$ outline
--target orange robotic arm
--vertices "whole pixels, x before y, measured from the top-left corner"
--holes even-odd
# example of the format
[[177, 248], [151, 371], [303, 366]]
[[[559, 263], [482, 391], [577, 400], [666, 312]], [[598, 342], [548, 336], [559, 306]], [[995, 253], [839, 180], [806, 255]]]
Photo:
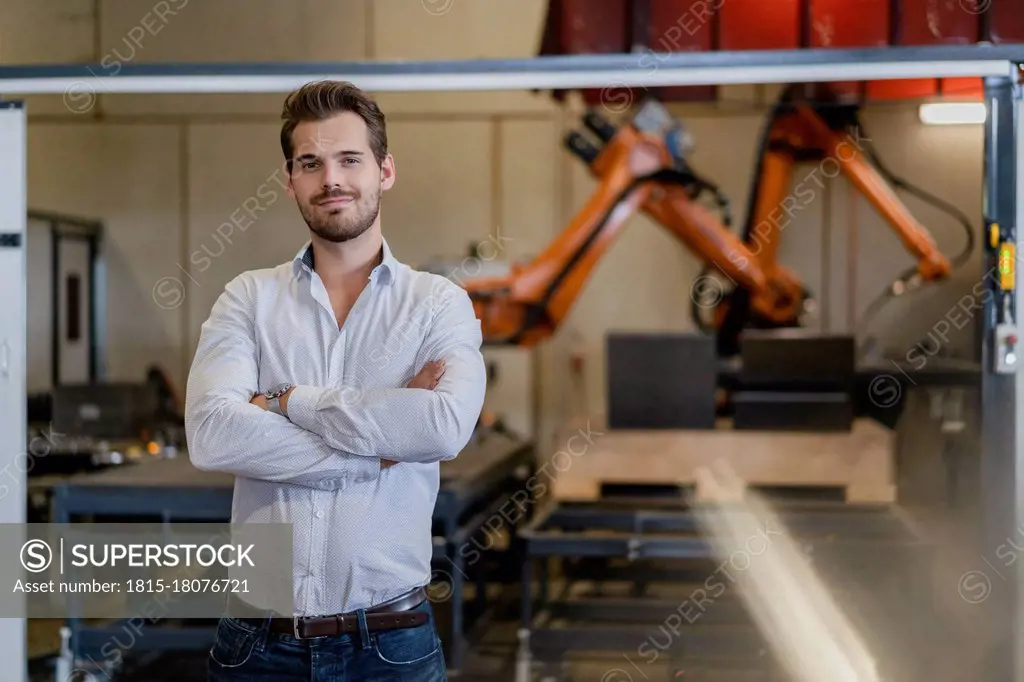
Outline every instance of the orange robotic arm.
[[848, 117], [853, 109], [827, 102], [818, 108], [806, 102], [782, 103], [772, 117], [766, 148], [762, 152], [758, 190], [750, 203], [752, 210], [745, 240], [757, 254], [763, 267], [771, 268], [776, 261], [779, 238], [787, 220], [801, 205], [802, 193], [790, 190], [795, 165], [802, 162], [817, 162], [822, 174], [833, 177], [841, 172], [890, 225], [906, 249], [915, 257], [917, 274], [922, 281], [933, 281], [948, 276], [953, 268], [950, 261], [937, 247], [928, 231], [920, 224], [868, 160], [868, 152], [862, 147], [865, 141], [854, 119]]
[[784, 215], [791, 215], [802, 197], [790, 191], [795, 164], [810, 161], [835, 164], [891, 224], [906, 248], [917, 258], [916, 272], [901, 283], [936, 280], [947, 276], [953, 267], [928, 234], [865, 157], [851, 128], [838, 106], [824, 113], [805, 103], [790, 103], [791, 90], [772, 114], [759, 160], [755, 186], [743, 238], [737, 237], [713, 213], [693, 200], [708, 185], [687, 169], [680, 151], [670, 146], [666, 111], [656, 102], [648, 101], [629, 125], [617, 130], [592, 113], [584, 118], [586, 125], [605, 145], [599, 150], [575, 132], [567, 138], [574, 153], [583, 158], [599, 181], [598, 188], [565, 229], [536, 259], [502, 277], [479, 278], [465, 283], [483, 327], [485, 343], [530, 346], [553, 335], [568, 314], [597, 263], [632, 215], [641, 209], [680, 239], [691, 251], [733, 283], [734, 291], [719, 302], [711, 327], [718, 332], [725, 355], [736, 352], [742, 328], [798, 326], [809, 295], [795, 274], [778, 264], [777, 255]]
[[[973, 246], [973, 232], [969, 220], [954, 207], [916, 188], [895, 176], [883, 167], [857, 118], [858, 106], [842, 104], [827, 85], [799, 86], [787, 88], [771, 113], [763, 135], [743, 240], [768, 278], [791, 286], [796, 280], [778, 266], [777, 256], [781, 235], [792, 216], [815, 197], [813, 185], [824, 186], [818, 174], [834, 178], [841, 173], [867, 199], [890, 226], [914, 260], [914, 267], [901, 274], [867, 309], [861, 325], [890, 297], [902, 294], [917, 284], [943, 279], [970, 256]], [[764, 326], [765, 310], [756, 293], [737, 288], [720, 302], [710, 326], [718, 331], [720, 352], [727, 355], [738, 352], [741, 329], [747, 326]], [[966, 247], [953, 263], [939, 250], [931, 236], [894, 192], [896, 186], [910, 191], [925, 201], [956, 217], [966, 230]], [[817, 164], [817, 168], [792, 187], [795, 166], [801, 163]], [[811, 90], [815, 101], [808, 101], [803, 94]]]
[[514, 267], [507, 276], [475, 279], [464, 283], [481, 321], [485, 343], [530, 346], [553, 335], [568, 314], [601, 256], [605, 253], [628, 220], [642, 207], [664, 207], [674, 233], [697, 253], [712, 254], [716, 264], [731, 279], [752, 290], [764, 290], [767, 283], [754, 258], [736, 235], [730, 233], [710, 211], [688, 199], [688, 184], [697, 182], [696, 177], [676, 170], [671, 153], [663, 137], [629, 125], [614, 135], [599, 152], [579, 135], [569, 136], [575, 152], [587, 157], [600, 182], [596, 190], [564, 230], [543, 252], [527, 265]]
[[[761, 245], [740, 239], [724, 224], [694, 200], [702, 188], [716, 190], [694, 177], [696, 189], [675, 183], [658, 183], [642, 206], [643, 211], [671, 232], [705, 263], [705, 270], [712, 268], [722, 274], [740, 295], [724, 295], [725, 291], [714, 291], [714, 322], [708, 326], [699, 319], [700, 304], [694, 291], [689, 292], [694, 303], [693, 316], [698, 326], [706, 330], [716, 330], [720, 339], [719, 348], [731, 355], [741, 329], [748, 326], [769, 327], [798, 326], [805, 309], [808, 294], [800, 281], [792, 272], [778, 264], [772, 249], [762, 249]], [[652, 118], [659, 127], [668, 131], [663, 137], [672, 144], [677, 169], [687, 167], [682, 130], [661, 105], [653, 101], [647, 101], [634, 121], [649, 123]], [[610, 145], [631, 134], [632, 126], [617, 130], [593, 111], [584, 116], [584, 124], [597, 138]], [[603, 156], [595, 153], [587, 159], [589, 168], [599, 179], [604, 172]], [[665, 174], [655, 174], [654, 180]]]
[[[827, 178], [843, 174], [886, 220], [915, 261], [915, 267], [895, 281], [883, 296], [899, 295], [912, 285], [947, 278], [954, 266], [893, 190], [894, 185], [913, 190], [926, 201], [958, 216], [967, 233], [967, 248], [956, 261], [962, 262], [971, 252], [973, 241], [970, 222], [954, 208], [914, 188], [883, 169], [857, 121], [855, 106], [839, 104], [827, 86], [816, 86], [821, 103], [811, 103], [796, 97], [802, 86], [788, 88], [769, 119], [759, 161], [743, 242], [763, 286], [753, 286], [736, 277], [730, 265], [748, 258], [714, 240], [718, 233], [692, 214], [698, 205], [679, 199], [678, 194], [654, 191], [642, 209], [688, 244], [707, 264], [716, 268], [735, 284], [733, 292], [719, 299], [710, 325], [699, 319], [698, 305], [693, 308], [697, 325], [717, 331], [720, 351], [728, 356], [738, 351], [739, 336], [744, 327], [773, 327], [798, 325], [808, 295], [795, 275], [778, 264], [778, 245], [788, 220], [815, 194], [802, 184], [791, 187], [796, 164], [814, 162]], [[591, 113], [587, 125], [605, 140], [617, 133]], [[602, 169], [592, 162], [591, 169], [599, 177]]]

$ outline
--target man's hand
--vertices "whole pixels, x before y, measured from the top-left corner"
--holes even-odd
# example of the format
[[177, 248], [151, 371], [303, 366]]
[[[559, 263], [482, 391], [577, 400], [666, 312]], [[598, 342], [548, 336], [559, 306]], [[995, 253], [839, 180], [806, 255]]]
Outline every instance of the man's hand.
[[257, 393], [250, 401], [250, 403], [259, 406], [261, 409], [266, 410], [268, 409], [268, 402], [266, 397], [261, 393]]
[[417, 375], [407, 385], [408, 388], [419, 388], [429, 390], [435, 388], [438, 382], [443, 375], [445, 370], [445, 361], [442, 359], [427, 362]]
[[288, 389], [285, 393], [281, 395], [279, 399], [279, 403], [280, 409], [284, 416], [288, 417], [287, 408], [288, 400], [295, 387], [293, 387]]

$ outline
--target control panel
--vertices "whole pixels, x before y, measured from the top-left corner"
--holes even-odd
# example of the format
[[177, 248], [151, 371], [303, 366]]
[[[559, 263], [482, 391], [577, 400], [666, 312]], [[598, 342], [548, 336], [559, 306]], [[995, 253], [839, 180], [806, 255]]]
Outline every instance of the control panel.
[[1016, 268], [1015, 229], [1010, 229], [993, 222], [989, 227], [989, 245], [995, 257], [996, 279], [996, 310], [997, 318], [994, 330], [994, 372], [1001, 374], [1016, 373], [1021, 360], [1018, 350], [1018, 332], [1016, 324], [1015, 295]]
[[996, 366], [994, 370], [998, 373], [1015, 373], [1020, 362], [1020, 357], [1018, 351], [1018, 334], [1015, 324], [998, 324], [995, 330], [996, 337], [995, 356]]

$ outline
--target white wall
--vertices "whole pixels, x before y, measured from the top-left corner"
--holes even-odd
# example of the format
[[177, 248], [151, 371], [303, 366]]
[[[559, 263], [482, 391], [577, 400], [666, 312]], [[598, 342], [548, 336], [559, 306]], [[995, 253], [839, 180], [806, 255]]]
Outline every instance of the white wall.
[[[30, 97], [29, 206], [102, 218], [108, 228], [110, 377], [137, 380], [146, 365], [157, 360], [183, 381], [199, 329], [222, 285], [240, 270], [288, 260], [307, 234], [296, 210], [272, 180], [281, 163], [277, 137], [281, 96], [106, 96], [98, 84], [87, 83], [66, 97]], [[546, 2], [469, 0], [176, 0], [142, 4], [129, 0], [8, 0], [0, 6], [0, 63], [102, 61], [111, 72], [121, 62], [480, 58], [529, 56], [536, 53]], [[385, 232], [401, 259], [413, 264], [438, 256], [463, 254], [466, 244], [498, 231], [511, 239], [511, 257], [532, 255], [554, 237], [595, 186], [583, 166], [561, 150], [562, 133], [576, 118], [541, 94], [509, 93], [410, 93], [381, 95], [400, 178], [383, 207]], [[689, 330], [689, 289], [700, 262], [661, 228], [638, 216], [600, 264], [560, 337], [539, 351], [544, 411], [556, 417], [573, 408], [599, 413], [604, 407], [603, 335], [608, 329]], [[840, 332], [894, 274], [911, 264], [892, 233], [861, 199], [851, 211], [845, 184], [838, 180], [786, 228], [781, 258], [818, 294], [826, 293], [821, 328]], [[957, 205], [976, 223], [980, 223], [982, 130], [927, 129], [917, 122], [913, 107], [888, 105], [865, 112], [866, 129], [890, 167], [923, 188]], [[731, 195], [737, 224], [743, 224], [766, 88], [731, 88], [723, 105], [675, 107], [696, 135], [695, 167]], [[876, 323], [876, 332], [902, 354], [952, 307], [981, 271], [977, 258], [970, 271], [894, 307]], [[494, 395], [500, 407], [530, 395], [528, 357], [508, 360]], [[961, 235], [955, 223], [912, 198], [905, 199], [948, 253], [960, 249]], [[253, 196], [267, 209], [255, 223], [223, 240], [216, 230]], [[585, 388], [574, 396], [565, 360], [571, 347], [586, 350]], [[518, 407], [511, 421], [525, 427], [528, 414]], [[963, 329], [955, 345], [969, 347], [969, 329]]]

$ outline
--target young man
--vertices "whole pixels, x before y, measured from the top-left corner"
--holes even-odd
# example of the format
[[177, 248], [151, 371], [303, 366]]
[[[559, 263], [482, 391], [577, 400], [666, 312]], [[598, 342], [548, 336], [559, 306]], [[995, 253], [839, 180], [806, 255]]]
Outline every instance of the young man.
[[[253, 607], [252, 617], [223, 617], [207, 664], [210, 680], [338, 680], [445, 680], [444, 660], [425, 589], [431, 577], [431, 519], [439, 483], [439, 462], [455, 458], [469, 440], [482, 408], [486, 381], [480, 325], [466, 291], [445, 278], [416, 271], [395, 259], [381, 233], [380, 196], [395, 183], [395, 162], [388, 150], [384, 116], [373, 101], [348, 82], [317, 82], [291, 93], [284, 104], [281, 140], [290, 189], [311, 238], [291, 261], [273, 268], [244, 272], [228, 283], [204, 324], [187, 385], [186, 424], [190, 458], [197, 468], [235, 474], [232, 523], [291, 523], [294, 534], [294, 618], [271, 618]], [[233, 597], [231, 616], [250, 605]]]

